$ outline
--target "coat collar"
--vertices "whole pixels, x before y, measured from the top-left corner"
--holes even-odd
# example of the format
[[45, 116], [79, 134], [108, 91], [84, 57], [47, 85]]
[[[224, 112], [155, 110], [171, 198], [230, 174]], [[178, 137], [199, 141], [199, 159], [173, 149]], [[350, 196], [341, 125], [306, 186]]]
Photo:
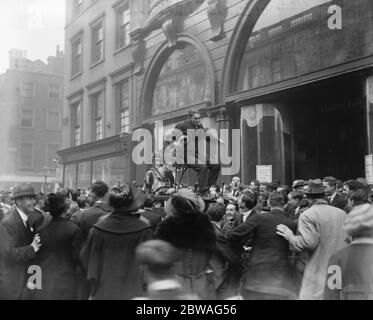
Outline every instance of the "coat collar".
[[138, 232], [150, 228], [150, 226], [139, 220], [139, 217], [131, 215], [129, 211], [123, 212], [114, 211], [113, 213], [106, 218], [98, 222], [94, 227], [97, 229], [108, 232], [118, 234], [125, 234], [129, 233]]

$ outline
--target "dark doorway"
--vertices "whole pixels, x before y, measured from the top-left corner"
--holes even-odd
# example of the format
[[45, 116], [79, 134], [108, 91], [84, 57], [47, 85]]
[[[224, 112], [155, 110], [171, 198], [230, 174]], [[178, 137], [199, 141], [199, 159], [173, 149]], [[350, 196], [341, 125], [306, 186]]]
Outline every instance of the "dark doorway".
[[308, 179], [318, 177], [333, 176], [342, 180], [364, 176], [364, 155], [366, 155], [367, 138], [364, 94], [362, 79], [351, 76], [343, 78], [330, 80], [306, 87], [294, 93], [288, 101], [292, 106], [292, 110], [294, 162], [294, 178], [301, 178]]

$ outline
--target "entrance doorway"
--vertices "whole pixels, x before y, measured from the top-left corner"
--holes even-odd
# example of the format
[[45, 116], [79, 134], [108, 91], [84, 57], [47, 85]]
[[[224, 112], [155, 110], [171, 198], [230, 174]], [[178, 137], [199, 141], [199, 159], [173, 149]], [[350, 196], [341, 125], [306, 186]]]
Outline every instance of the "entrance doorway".
[[291, 106], [292, 112], [293, 162], [293, 173], [295, 179], [299, 178], [308, 179], [318, 177], [333, 176], [341, 180], [345, 180], [364, 176], [364, 157], [367, 153], [367, 141], [366, 112], [362, 79], [352, 76], [328, 81], [306, 87], [293, 93], [288, 100]]

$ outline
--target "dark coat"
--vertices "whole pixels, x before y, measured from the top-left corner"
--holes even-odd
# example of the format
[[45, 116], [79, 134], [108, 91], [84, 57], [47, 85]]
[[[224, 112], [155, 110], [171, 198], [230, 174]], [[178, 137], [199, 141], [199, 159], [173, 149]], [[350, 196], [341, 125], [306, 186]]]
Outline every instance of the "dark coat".
[[162, 214], [156, 213], [151, 209], [145, 209], [144, 212], [141, 212], [141, 216], [145, 218], [149, 221], [153, 231], [155, 231], [158, 226], [162, 221], [163, 219], [161, 215]]
[[293, 274], [289, 258], [290, 254], [289, 245], [287, 241], [277, 234], [277, 225], [282, 224], [287, 226], [295, 233], [297, 225], [286, 217], [285, 213], [279, 210], [274, 210], [270, 212], [263, 212], [252, 217], [232, 231], [229, 237], [229, 241], [236, 245], [251, 235], [253, 236], [252, 241], [252, 251], [248, 263], [243, 288], [247, 290], [263, 293], [291, 297], [295, 290]]
[[27, 270], [35, 256], [35, 251], [31, 245], [34, 235], [31, 230], [26, 228], [16, 208], [8, 214], [5, 216], [0, 225], [0, 291], [2, 291], [3, 299], [12, 300], [17, 300], [22, 298], [26, 288]]
[[135, 251], [138, 245], [143, 242], [151, 239], [152, 235], [151, 227], [141, 221], [135, 216], [128, 212], [122, 212], [114, 210], [111, 215], [97, 223], [91, 230], [86, 244], [81, 253], [81, 258], [82, 264], [86, 271], [88, 280], [92, 281], [92, 290], [91, 295], [93, 299], [100, 300], [127, 300], [144, 295], [142, 284], [142, 275], [139, 264], [136, 260]]
[[98, 222], [100, 218], [111, 213], [113, 210], [107, 203], [99, 202], [97, 202], [94, 206], [84, 210], [83, 211], [80, 218], [77, 222], [77, 224], [80, 228], [82, 233], [82, 237], [84, 241], [87, 239], [90, 229]]
[[334, 198], [332, 202], [330, 202], [330, 205], [334, 207], [336, 207], [340, 209], [344, 210], [347, 204], [347, 200], [345, 198], [343, 194], [339, 193], [337, 193]]
[[[370, 243], [364, 243], [354, 242], [347, 247], [334, 254], [329, 261], [328, 268], [334, 266], [330, 274], [327, 274], [325, 283], [324, 300], [373, 300], [373, 244], [370, 240]], [[337, 280], [341, 280], [341, 287], [339, 288], [329, 287], [329, 281], [332, 276], [335, 276], [330, 282], [335, 285]], [[340, 273], [336, 272], [336, 267], [339, 267]], [[337, 278], [339, 274], [342, 278]]]
[[78, 291], [78, 277], [79, 254], [81, 246], [81, 236], [79, 228], [72, 222], [62, 217], [54, 218], [39, 231], [42, 245], [36, 257], [32, 263], [41, 267], [42, 273], [42, 290], [29, 291], [30, 299], [43, 300], [76, 300]]
[[183, 217], [169, 216], [160, 224], [156, 232], [156, 237], [170, 243], [180, 250], [181, 262], [179, 268], [176, 272], [180, 278], [188, 294], [195, 294], [202, 299], [215, 299], [215, 289], [214, 276], [210, 264], [210, 260], [213, 254], [216, 250], [216, 237], [214, 228], [208, 216], [204, 214], [199, 214], [193, 217]]
[[235, 255], [230, 246], [227, 237], [222, 230], [218, 226], [214, 225], [215, 232], [216, 238], [216, 249], [214, 253], [211, 258], [209, 263], [214, 272], [215, 278], [215, 287], [217, 291], [217, 298], [222, 299], [234, 296], [235, 294], [232, 278], [233, 274], [235, 271], [234, 267], [239, 263], [239, 257]]

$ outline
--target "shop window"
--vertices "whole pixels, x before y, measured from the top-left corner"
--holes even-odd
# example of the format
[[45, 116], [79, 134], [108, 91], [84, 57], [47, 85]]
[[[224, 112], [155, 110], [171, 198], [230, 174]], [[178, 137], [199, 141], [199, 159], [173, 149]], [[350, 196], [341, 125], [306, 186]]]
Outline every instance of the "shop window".
[[158, 77], [154, 91], [153, 102], [152, 115], [156, 115], [179, 109], [185, 107], [198, 104], [203, 102], [207, 102], [211, 100], [211, 93], [210, 82], [207, 69], [201, 55], [195, 47], [186, 43], [180, 48], [173, 51], [163, 66]]
[[80, 189], [86, 189], [90, 187], [92, 183], [91, 176], [91, 162], [90, 161], [88, 162], [79, 163], [78, 165], [78, 169], [77, 188]]
[[71, 165], [66, 165], [64, 170], [64, 184], [65, 188], [76, 188], [76, 184], [77, 178], [76, 173], [76, 164], [69, 164]]

